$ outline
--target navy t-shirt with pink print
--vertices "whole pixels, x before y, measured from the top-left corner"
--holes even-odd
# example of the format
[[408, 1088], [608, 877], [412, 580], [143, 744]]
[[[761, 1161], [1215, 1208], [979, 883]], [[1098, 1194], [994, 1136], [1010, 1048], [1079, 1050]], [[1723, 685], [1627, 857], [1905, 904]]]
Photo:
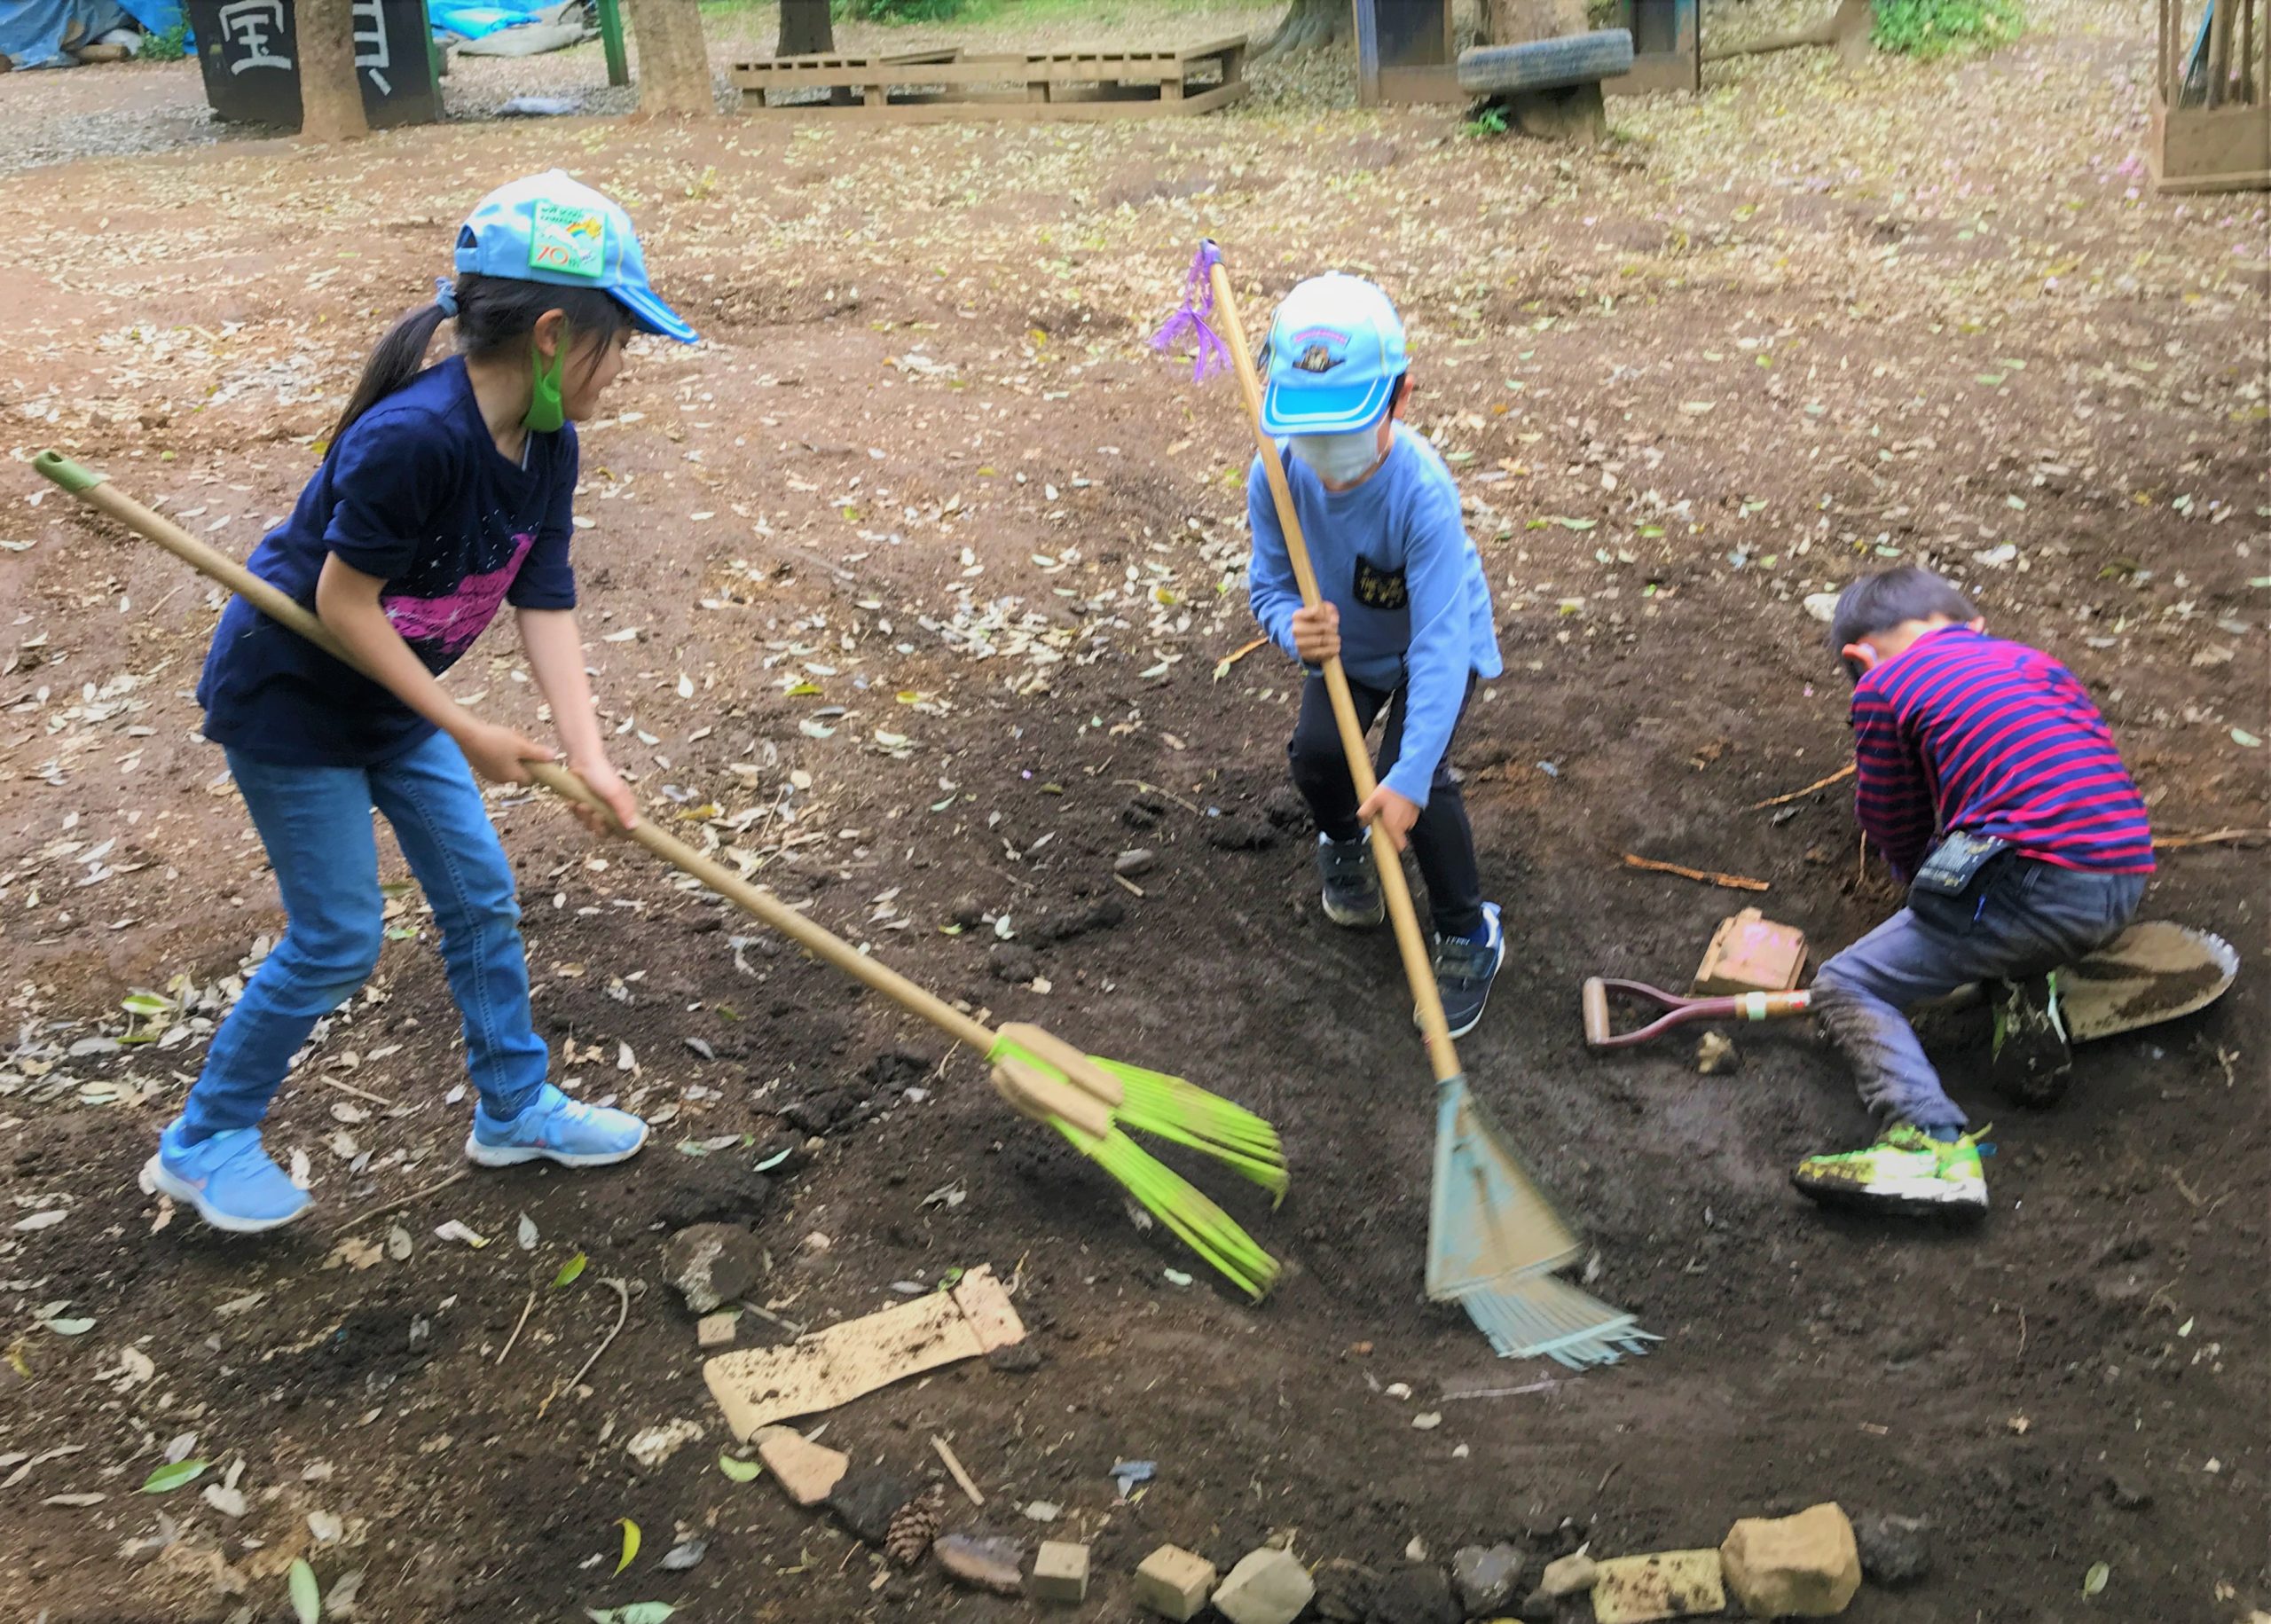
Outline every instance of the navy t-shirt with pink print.
[[[365, 412], [332, 447], [288, 519], [265, 537], [248, 560], [249, 569], [311, 609], [326, 554], [385, 582], [380, 601], [392, 624], [430, 671], [440, 674], [453, 665], [505, 604], [538, 610], [573, 608], [577, 593], [569, 556], [579, 452], [573, 427], [529, 435], [525, 467], [505, 459], [483, 419], [461, 357], [434, 365]], [[302, 765], [369, 766], [420, 744], [436, 730], [393, 695], [237, 599], [223, 613], [198, 689], [208, 738], [255, 757]]]

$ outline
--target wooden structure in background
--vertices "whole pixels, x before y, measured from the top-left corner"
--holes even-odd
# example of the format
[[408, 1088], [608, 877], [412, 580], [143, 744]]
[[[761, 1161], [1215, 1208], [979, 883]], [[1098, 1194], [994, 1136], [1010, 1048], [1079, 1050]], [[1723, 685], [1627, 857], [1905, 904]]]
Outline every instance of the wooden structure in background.
[[1358, 71], [1359, 106], [1458, 103], [1470, 99], [1457, 84], [1453, 0], [1352, 0]]
[[2202, 192], [2271, 189], [2271, 33], [2267, 33], [2266, 0], [2159, 0], [2149, 155], [2156, 184], [2165, 192]]
[[[1359, 105], [1466, 104], [1474, 98], [1457, 83], [1454, 0], [1352, 0], [1357, 54]], [[1631, 72], [1601, 82], [1608, 94], [1643, 94], [1664, 90], [1698, 91], [1701, 88], [1699, 0], [1622, 0], [1621, 15], [1602, 26], [1629, 29], [1637, 55]], [[1514, 43], [1582, 31], [1590, 27], [1583, 4], [1564, 0], [1485, 0], [1492, 43]]]
[[926, 122], [974, 121], [1090, 121], [1202, 114], [1236, 102], [1247, 92], [1243, 70], [1248, 41], [1240, 36], [1179, 50], [967, 54], [958, 48], [874, 56], [793, 56], [735, 64], [730, 73], [749, 114], [770, 117], [821, 118], [853, 122]]
[[1606, 94], [1638, 95], [1662, 91], [1701, 92], [1701, 58], [1699, 0], [1622, 0], [1619, 14], [1600, 26], [1626, 28], [1631, 34], [1636, 57], [1631, 72], [1602, 82]]

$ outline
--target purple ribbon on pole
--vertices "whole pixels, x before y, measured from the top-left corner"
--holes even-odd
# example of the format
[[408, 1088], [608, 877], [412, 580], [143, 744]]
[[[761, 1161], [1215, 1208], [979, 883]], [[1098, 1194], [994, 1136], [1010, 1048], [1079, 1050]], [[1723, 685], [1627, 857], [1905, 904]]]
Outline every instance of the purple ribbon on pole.
[[1221, 262], [1221, 251], [1211, 239], [1201, 243], [1186, 278], [1183, 304], [1153, 337], [1152, 347], [1163, 352], [1175, 352], [1187, 339], [1195, 344], [1193, 382], [1204, 382], [1214, 372], [1229, 366], [1228, 348], [1208, 322], [1215, 311], [1210, 276], [1211, 268]]

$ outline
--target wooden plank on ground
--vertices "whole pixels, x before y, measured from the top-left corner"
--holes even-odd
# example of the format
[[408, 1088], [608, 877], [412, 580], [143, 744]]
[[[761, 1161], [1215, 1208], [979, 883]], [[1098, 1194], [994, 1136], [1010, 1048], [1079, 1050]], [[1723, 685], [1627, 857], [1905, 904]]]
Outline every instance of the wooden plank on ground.
[[736, 1438], [745, 1442], [767, 1424], [830, 1409], [894, 1382], [1022, 1341], [1025, 1331], [1003, 1287], [986, 1267], [970, 1269], [950, 1292], [936, 1292], [834, 1326], [781, 1347], [735, 1351], [704, 1361], [703, 1378]]

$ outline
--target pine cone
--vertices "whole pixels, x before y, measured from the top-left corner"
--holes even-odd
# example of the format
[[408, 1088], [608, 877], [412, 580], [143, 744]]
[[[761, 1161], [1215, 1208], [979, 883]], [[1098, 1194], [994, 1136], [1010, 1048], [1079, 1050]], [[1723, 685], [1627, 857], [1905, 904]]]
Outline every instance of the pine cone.
[[888, 1557], [901, 1566], [911, 1567], [920, 1562], [940, 1531], [945, 1506], [943, 1489], [934, 1483], [892, 1516], [884, 1545]]

